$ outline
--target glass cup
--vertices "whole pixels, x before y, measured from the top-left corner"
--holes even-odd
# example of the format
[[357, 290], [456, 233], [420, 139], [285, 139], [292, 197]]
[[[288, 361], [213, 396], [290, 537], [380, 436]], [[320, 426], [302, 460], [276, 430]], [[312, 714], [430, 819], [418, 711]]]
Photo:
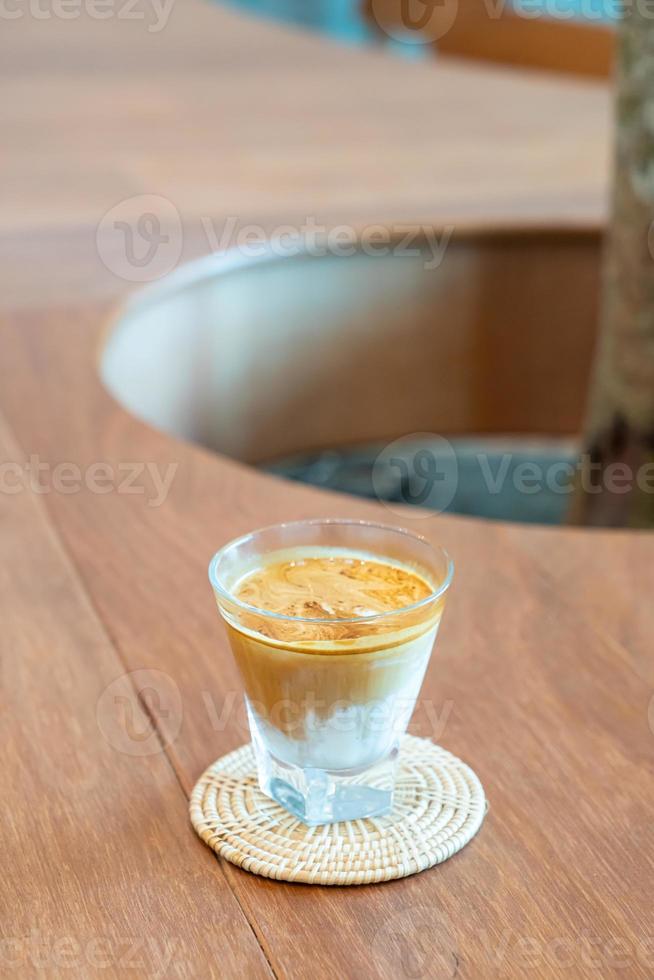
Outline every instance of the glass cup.
[[[420, 690], [442, 614], [445, 595], [452, 579], [453, 565], [447, 553], [421, 537], [398, 528], [358, 521], [324, 519], [282, 524], [255, 531], [227, 544], [212, 559], [208, 573], [245, 689], [245, 699], [261, 790], [309, 825], [381, 815], [392, 807], [399, 743], [408, 725]], [[418, 572], [433, 591], [415, 604], [381, 613], [338, 619], [305, 618], [283, 615], [254, 607], [236, 597], [234, 590], [243, 577], [280, 553], [285, 558], [343, 554], [343, 550]]]

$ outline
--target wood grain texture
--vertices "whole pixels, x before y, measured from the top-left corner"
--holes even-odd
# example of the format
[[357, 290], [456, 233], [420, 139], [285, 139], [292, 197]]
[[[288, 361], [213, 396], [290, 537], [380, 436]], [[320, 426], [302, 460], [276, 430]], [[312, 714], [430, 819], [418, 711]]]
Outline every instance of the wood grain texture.
[[604, 83], [477, 65], [445, 57], [419, 64], [375, 49], [352, 49], [303, 32], [241, 16], [218, 3], [185, 0], [174, 4], [165, 28], [152, 33], [147, 22], [117, 18], [35, 19], [4, 20], [0, 43], [0, 76], [3, 88], [0, 128], [6, 136], [0, 161], [0, 258], [4, 275], [2, 308], [123, 293], [128, 285], [102, 264], [95, 245], [95, 231], [104, 214], [120, 201], [144, 194], [162, 195], [176, 206], [184, 226], [183, 259], [211, 250], [202, 218], [220, 235], [229, 216], [237, 217], [240, 227], [253, 222], [270, 231], [280, 224], [300, 225], [309, 215], [324, 224], [452, 223], [458, 228], [520, 225], [600, 228], [604, 221], [608, 167], [609, 91]]
[[[235, 975], [270, 976], [270, 970], [249, 923], [233, 897], [221, 870], [201, 846], [179, 846], [187, 834], [186, 800], [117, 651], [113, 647], [46, 516], [43, 499], [25, 487], [17, 494], [4, 488], [16, 486], [7, 464], [24, 465], [25, 460], [0, 416], [0, 456], [2, 460], [0, 602], [3, 709], [0, 724], [3, 752], [1, 833], [3, 869], [0, 891], [0, 971], [3, 976], [116, 976], [137, 975], [190, 977]], [[123, 719], [138, 733], [134, 740], [120, 739]]]
[[[589, 595], [548, 566], [539, 532], [448, 517], [431, 517], [413, 525], [453, 552], [458, 569], [439, 644], [412, 727], [414, 733], [432, 736], [474, 766], [487, 790], [492, 809], [477, 840], [439, 869], [388, 887], [326, 890], [262, 881], [227, 866], [224, 871], [279, 976], [431, 976], [434, 963], [461, 976], [566, 976], [621, 975], [650, 975], [652, 807], [654, 784], [651, 768], [652, 732], [647, 721], [652, 682], [637, 667], [652, 656], [647, 623], [627, 636], [609, 614], [601, 622], [593, 614], [602, 600], [601, 576], [590, 577], [597, 591]], [[69, 310], [46, 318], [25, 316], [5, 325], [2, 385], [4, 408], [26, 446], [46, 459], [102, 460], [114, 466], [131, 459], [179, 464], [170, 494], [162, 507], [148, 507], [144, 494], [51, 494], [43, 499], [126, 665], [164, 671], [180, 688], [185, 722], [178, 735], [164, 716], [157, 717], [168, 755], [187, 793], [208, 761], [246, 740], [237, 678], [206, 582], [206, 563], [213, 550], [233, 535], [268, 521], [329, 513], [412, 522], [382, 507], [287, 485], [154, 432], [128, 417], [102, 392], [93, 373], [98, 316]], [[626, 611], [646, 605], [647, 571], [654, 551], [651, 539], [624, 537], [624, 546], [641, 573], [610, 580], [610, 602]], [[612, 536], [560, 535], [570, 568], [580, 547], [579, 581], [592, 547], [593, 565], [609, 567], [615, 549]], [[26, 410], [20, 391], [38, 386], [42, 402]], [[196, 844], [189, 827], [184, 843]]]
[[[239, 685], [205, 576], [210, 553], [236, 534], [278, 519], [345, 514], [411, 524], [412, 514], [285, 484], [154, 431], [125, 413], [100, 386], [96, 360], [108, 311], [95, 298], [125, 292], [127, 286], [101, 264], [94, 234], [102, 215], [121, 198], [156, 192], [174, 201], [185, 224], [183, 259], [207, 250], [199, 219], [257, 221], [266, 229], [313, 214], [326, 223], [384, 221], [600, 228], [604, 217], [608, 107], [607, 86], [441, 62], [422, 66], [338, 46], [186, 0], [157, 35], [128, 20], [3, 20], [0, 71], [3, 78], [0, 259], [5, 277], [0, 303], [7, 314], [0, 327], [0, 440], [3, 461], [59, 466], [105, 466], [110, 491], [0, 492], [3, 733], [2, 971], [12, 975], [144, 976], [329, 978], [652, 976], [652, 808], [651, 537], [519, 529], [454, 518], [425, 518], [412, 525], [447, 546], [457, 561], [455, 586], [412, 730], [433, 737], [474, 766], [484, 783], [492, 806], [479, 838], [442, 868], [388, 886], [330, 890], [262, 881], [214, 860], [187, 823], [185, 795], [208, 762], [247, 739]], [[175, 466], [171, 490], [159, 507], [148, 465]], [[106, 687], [126, 671], [145, 671], [111, 689], [123, 714], [97, 714]], [[146, 711], [164, 752], [131, 755], [147, 725]], [[106, 724], [129, 748], [119, 753], [103, 733]], [[502, 392], [487, 395], [503, 411]]]

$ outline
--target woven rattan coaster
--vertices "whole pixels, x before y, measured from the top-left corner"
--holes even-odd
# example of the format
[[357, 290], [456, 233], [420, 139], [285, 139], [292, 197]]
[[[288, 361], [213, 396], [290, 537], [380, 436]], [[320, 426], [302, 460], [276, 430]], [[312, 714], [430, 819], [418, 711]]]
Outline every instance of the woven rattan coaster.
[[393, 811], [387, 816], [308, 827], [259, 790], [252, 747], [248, 744], [216, 761], [206, 770], [194, 788], [190, 803], [191, 822], [199, 836], [219, 855], [250, 872], [274, 879], [330, 885], [362, 884], [389, 880], [417, 873], [446, 860], [466, 845], [478, 831], [487, 809], [482, 785], [473, 771], [453, 755], [425, 739], [405, 735], [402, 745]]

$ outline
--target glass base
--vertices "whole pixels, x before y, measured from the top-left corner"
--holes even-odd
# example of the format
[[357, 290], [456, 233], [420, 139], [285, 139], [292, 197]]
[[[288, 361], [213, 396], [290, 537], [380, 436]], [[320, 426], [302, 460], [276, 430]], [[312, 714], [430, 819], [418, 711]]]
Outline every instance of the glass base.
[[313, 768], [303, 768], [283, 762], [275, 758], [256, 737], [253, 744], [257, 764], [259, 784], [263, 792], [308, 826], [378, 816], [388, 813], [392, 807], [398, 752], [397, 745], [382, 759], [363, 769], [328, 770]]

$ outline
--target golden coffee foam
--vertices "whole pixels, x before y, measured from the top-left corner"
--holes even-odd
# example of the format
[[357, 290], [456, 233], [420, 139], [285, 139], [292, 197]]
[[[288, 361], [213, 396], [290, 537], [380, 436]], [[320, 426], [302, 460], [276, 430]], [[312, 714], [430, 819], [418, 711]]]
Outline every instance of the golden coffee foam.
[[415, 572], [406, 568], [366, 558], [340, 556], [312, 557], [268, 563], [244, 577], [233, 592], [239, 600], [260, 609], [283, 616], [335, 620], [382, 614], [413, 605], [428, 597], [433, 590], [429, 583]]
[[310, 619], [337, 620], [383, 614], [414, 605], [432, 594], [434, 588], [420, 575], [411, 569], [354, 554], [329, 556], [292, 558], [279, 561], [269, 560], [263, 565], [243, 577], [233, 591], [237, 599], [259, 609], [282, 616]]
[[420, 604], [433, 594], [435, 587], [420, 570], [340, 548], [338, 554], [311, 554], [286, 551], [265, 556], [256, 567], [244, 572], [231, 588], [233, 597], [262, 612], [232, 609], [226, 617], [230, 643], [250, 700], [268, 717], [278, 703], [300, 703], [308, 693], [315, 693], [322, 706], [315, 709], [320, 716], [331, 711], [333, 703], [342, 699], [362, 704], [395, 691], [409, 673], [423, 671], [441, 614], [443, 599]]

